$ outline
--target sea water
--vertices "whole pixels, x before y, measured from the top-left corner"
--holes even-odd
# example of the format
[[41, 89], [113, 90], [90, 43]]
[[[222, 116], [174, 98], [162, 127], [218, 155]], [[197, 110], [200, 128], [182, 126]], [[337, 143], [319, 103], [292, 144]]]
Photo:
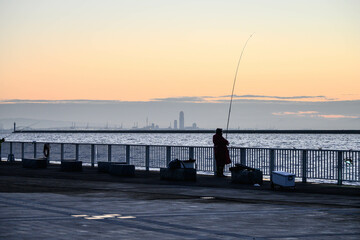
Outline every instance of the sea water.
[[[6, 138], [7, 141], [32, 142], [34, 141], [39, 142], [73, 143], [108, 144], [150, 145], [183, 146], [212, 146], [212, 134], [198, 133], [15, 133]], [[231, 147], [262, 148], [305, 149], [320, 149], [343, 150], [360, 150], [360, 134], [228, 134], [227, 138]]]

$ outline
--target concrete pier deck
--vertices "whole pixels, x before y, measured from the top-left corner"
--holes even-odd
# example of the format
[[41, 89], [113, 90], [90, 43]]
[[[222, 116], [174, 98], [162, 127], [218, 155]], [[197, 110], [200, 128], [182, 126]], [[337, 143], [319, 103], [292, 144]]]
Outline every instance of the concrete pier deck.
[[268, 182], [259, 187], [231, 183], [230, 178], [220, 178], [198, 175], [197, 182], [182, 182], [160, 181], [159, 172], [136, 171], [136, 176], [132, 178], [117, 177], [104, 173], [98, 173], [97, 168], [84, 167], [82, 172], [61, 172], [60, 165], [49, 165], [47, 169], [23, 169], [20, 163], [0, 162], [0, 239], [7, 239], [145, 239], [316, 239], [360, 239], [360, 188], [353, 186], [341, 186], [326, 184], [309, 184], [297, 183], [297, 190], [272, 191]]

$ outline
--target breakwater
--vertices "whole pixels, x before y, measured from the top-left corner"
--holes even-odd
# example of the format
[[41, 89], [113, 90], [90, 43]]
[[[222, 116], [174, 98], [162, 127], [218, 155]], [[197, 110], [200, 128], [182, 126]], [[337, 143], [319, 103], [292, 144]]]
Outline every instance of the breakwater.
[[[73, 129], [63, 130], [44, 130], [38, 129], [40, 130], [16, 130], [12, 133], [164, 133], [168, 134], [175, 133], [173, 134], [182, 133], [196, 134], [203, 133], [213, 133], [216, 131], [212, 129], [192, 130], [180, 130], [164, 129], [154, 130], [140, 129], [118, 130], [105, 129], [89, 130], [87, 129], [83, 130], [79, 129], [77, 130]], [[360, 130], [228, 130], [223, 133], [236, 134], [360, 134]]]

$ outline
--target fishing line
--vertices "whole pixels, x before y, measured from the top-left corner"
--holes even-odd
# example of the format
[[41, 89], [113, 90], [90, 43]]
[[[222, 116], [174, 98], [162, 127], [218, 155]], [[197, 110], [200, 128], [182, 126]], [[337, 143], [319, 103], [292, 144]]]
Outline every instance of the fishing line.
[[235, 74], [233, 85], [231, 97], [229, 108], [227, 123], [226, 134], [226, 139], [227, 137], [228, 131], [230, 118], [231, 112], [232, 103], [233, 99], [234, 91], [236, 83], [239, 66], [243, 55], [243, 53], [246, 47], [248, 42], [253, 35], [255, 33], [251, 34], [245, 43], [241, 52], [238, 62]]

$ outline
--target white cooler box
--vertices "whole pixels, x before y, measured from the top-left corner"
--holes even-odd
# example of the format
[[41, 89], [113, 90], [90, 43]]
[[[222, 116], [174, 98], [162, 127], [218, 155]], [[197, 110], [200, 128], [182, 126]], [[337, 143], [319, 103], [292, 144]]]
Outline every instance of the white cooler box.
[[272, 184], [274, 184], [283, 187], [295, 187], [295, 174], [282, 171], [273, 171], [272, 174]]

